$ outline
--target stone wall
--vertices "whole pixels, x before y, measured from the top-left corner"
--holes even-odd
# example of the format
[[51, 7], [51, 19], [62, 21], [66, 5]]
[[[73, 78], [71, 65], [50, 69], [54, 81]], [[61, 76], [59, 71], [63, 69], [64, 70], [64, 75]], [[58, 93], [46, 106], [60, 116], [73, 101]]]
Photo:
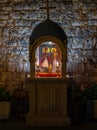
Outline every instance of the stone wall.
[[[29, 49], [28, 51], [29, 43], [29, 37], [33, 29], [37, 24], [41, 22], [47, 18], [46, 11], [45, 9], [40, 9], [40, 7], [42, 7], [46, 6], [46, 4], [45, 0], [4, 0], [0, 0], [0, 86], [6, 87], [11, 91], [13, 91], [16, 87], [20, 87], [22, 85], [26, 78], [30, 70], [29, 63]], [[51, 19], [59, 24], [64, 30], [67, 36], [68, 46], [68, 52], [67, 71], [70, 75], [77, 76], [75, 80], [77, 80], [78, 84], [80, 84], [82, 80], [78, 81], [79, 77], [83, 75], [87, 77], [86, 82], [88, 80], [88, 76], [86, 76], [88, 69], [86, 73], [85, 72], [87, 65], [91, 70], [91, 71], [95, 68], [90, 64], [89, 60], [91, 59], [92, 61], [96, 63], [97, 61], [97, 57], [96, 59], [97, 53], [97, 1], [95, 0], [65, 0], [63, 1], [59, 0], [53, 1], [55, 0], [50, 0], [50, 3], [49, 1], [50, 6], [57, 7], [53, 9], [50, 9], [50, 19]]]

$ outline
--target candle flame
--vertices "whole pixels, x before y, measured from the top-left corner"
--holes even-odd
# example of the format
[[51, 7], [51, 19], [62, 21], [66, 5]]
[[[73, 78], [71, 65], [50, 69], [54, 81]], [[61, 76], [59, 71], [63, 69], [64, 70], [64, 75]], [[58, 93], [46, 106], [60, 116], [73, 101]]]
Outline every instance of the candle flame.
[[39, 61], [37, 61], [37, 66], [39, 66]]
[[56, 66], [59, 67], [59, 62], [58, 63], [57, 61]]

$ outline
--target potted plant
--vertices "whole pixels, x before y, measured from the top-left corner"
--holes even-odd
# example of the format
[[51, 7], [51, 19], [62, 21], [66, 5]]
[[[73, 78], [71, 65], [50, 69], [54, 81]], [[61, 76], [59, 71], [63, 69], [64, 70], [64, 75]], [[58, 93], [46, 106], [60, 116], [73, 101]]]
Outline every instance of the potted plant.
[[10, 111], [11, 103], [13, 100], [12, 101], [12, 97], [10, 93], [10, 92], [3, 88], [0, 88], [0, 119], [4, 119], [2, 120], [8, 119], [10, 115]]
[[12, 102], [12, 97], [10, 93], [10, 92], [3, 88], [0, 88], [0, 101], [5, 102], [3, 101]]
[[87, 111], [86, 116], [88, 120], [95, 119], [97, 119], [97, 113], [96, 115], [97, 111], [97, 106], [96, 108], [97, 104], [96, 106], [97, 102], [97, 84], [95, 84], [90, 88], [88, 88], [85, 90], [83, 96], [84, 94], [83, 98], [85, 98], [83, 99], [87, 101]]

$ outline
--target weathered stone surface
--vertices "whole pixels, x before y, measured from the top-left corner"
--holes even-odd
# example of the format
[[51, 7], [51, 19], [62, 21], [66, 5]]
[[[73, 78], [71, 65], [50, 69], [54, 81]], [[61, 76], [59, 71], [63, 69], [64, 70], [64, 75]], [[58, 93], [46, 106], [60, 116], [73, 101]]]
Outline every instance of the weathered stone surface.
[[4, 3], [8, 2], [8, 0], [0, 0], [0, 3]]
[[36, 20], [38, 16], [37, 11], [31, 11], [33, 12], [29, 12], [28, 17], [28, 19]]
[[24, 10], [23, 4], [16, 4], [13, 6], [13, 10], [17, 11]]
[[4, 11], [12, 11], [12, 7], [8, 6], [4, 6], [2, 9]]
[[[12, 66], [13, 63], [15, 66], [13, 70], [15, 71], [15, 69], [21, 72], [23, 68], [22, 64], [23, 58], [26, 59], [27, 62], [24, 63], [26, 67], [25, 67], [24, 71], [29, 72], [29, 69], [27, 69], [27, 64], [29, 64], [29, 55], [28, 57], [29, 51], [28, 47], [29, 43], [29, 37], [31, 33], [35, 26], [47, 18], [47, 10], [45, 9], [41, 9], [41, 7], [46, 7], [46, 1], [32, 0], [0, 0], [0, 38], [1, 36], [0, 43], [0, 48], [2, 51], [0, 51], [0, 63], [4, 62], [6, 67], [7, 65], [9, 69], [9, 71]], [[77, 71], [81, 72], [80, 68], [84, 68], [81, 66], [84, 66], [84, 62], [88, 61], [88, 59], [93, 57], [95, 60], [97, 57], [97, 50], [94, 48], [97, 48], [96, 44], [97, 42], [97, 0], [66, 0], [62, 1], [58, 0], [55, 2], [54, 0], [50, 0], [50, 4], [48, 4], [52, 7], [57, 7], [53, 9], [50, 9], [50, 19], [58, 23], [64, 30], [67, 36], [67, 38], [68, 44], [67, 42], [68, 50], [68, 71], [76, 72]], [[5, 57], [8, 57], [8, 64], [7, 62], [7, 58], [5, 61]], [[5, 53], [2, 52], [5, 50]]]
[[20, 19], [21, 17], [20, 12], [11, 12], [9, 15], [11, 19]]
[[7, 21], [1, 20], [0, 21], [0, 26], [2, 27], [6, 25], [7, 23]]
[[8, 12], [3, 12], [5, 13], [1, 12], [0, 14], [0, 18], [1, 20], [3, 19], [7, 20], [5, 19], [8, 19]]
[[8, 19], [7, 24], [7, 26], [11, 26], [12, 27], [13, 26], [15, 21], [13, 20], [15, 19]]

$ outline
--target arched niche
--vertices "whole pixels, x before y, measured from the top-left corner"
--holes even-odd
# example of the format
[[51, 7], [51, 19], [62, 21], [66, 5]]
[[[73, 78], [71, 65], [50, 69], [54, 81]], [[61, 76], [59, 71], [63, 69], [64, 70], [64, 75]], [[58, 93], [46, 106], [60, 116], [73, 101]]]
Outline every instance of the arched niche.
[[[65, 41], [61, 41], [59, 38], [51, 36], [43, 36], [37, 39], [32, 43], [32, 41], [30, 41], [29, 51], [30, 53], [29, 52], [30, 64], [30, 77], [33, 78], [46, 78], [44, 77], [49, 78], [65, 78], [66, 76], [66, 69], [67, 53], [67, 48], [66, 39], [63, 40]], [[44, 70], [41, 62], [44, 62], [41, 60], [43, 60], [41, 56], [43, 55], [43, 50], [41, 49], [49, 49], [45, 51], [50, 51], [45, 55], [48, 55], [49, 59], [49, 63], [46, 63], [46, 66], [48, 67], [44, 67]], [[52, 62], [53, 52], [50, 52], [53, 50], [54, 52], [54, 48], [57, 54], [58, 54], [58, 58], [55, 64], [56, 64], [56, 67], [54, 72], [54, 67]], [[39, 54], [38, 55], [35, 53], [39, 52]], [[44, 60], [47, 62], [46, 60], [48, 59]], [[39, 49], [41, 50], [38, 50]]]
[[[54, 126], [58, 126], [69, 125], [70, 123], [70, 119], [67, 114], [67, 92], [66, 73], [67, 51], [67, 38], [64, 32], [60, 26], [56, 23], [48, 19], [41, 23], [36, 26], [33, 30], [30, 36], [29, 47], [29, 51], [30, 71], [30, 78], [27, 78], [26, 85], [27, 83], [27, 88], [29, 85], [30, 105], [29, 112], [26, 117], [26, 125], [30, 126], [31, 125], [39, 125], [45, 126], [49, 125]], [[53, 49], [55, 49], [58, 54], [59, 59], [55, 64], [57, 68], [56, 67], [54, 72], [53, 70], [52, 65], [52, 53], [54, 52], [48, 53]], [[49, 62], [51, 66], [48, 65], [47, 59], [46, 57], [45, 63], [46, 67], [44, 70], [41, 65], [44, 62], [41, 62], [42, 56], [44, 51], [47, 51], [47, 55], [51, 56], [49, 60]], [[38, 56], [38, 61], [36, 56]]]

